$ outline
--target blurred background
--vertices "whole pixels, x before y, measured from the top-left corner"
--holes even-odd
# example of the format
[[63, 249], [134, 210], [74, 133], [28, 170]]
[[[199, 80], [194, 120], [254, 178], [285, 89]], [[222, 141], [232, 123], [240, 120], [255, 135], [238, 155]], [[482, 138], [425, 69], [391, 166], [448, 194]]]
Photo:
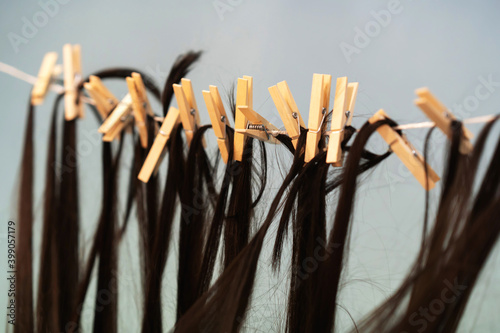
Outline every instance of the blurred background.
[[[492, 0], [477, 2], [459, 0], [367, 0], [338, 2], [328, 1], [201, 0], [195, 1], [95, 1], [61, 0], [15, 1], [2, 0], [0, 15], [0, 61], [36, 76], [44, 54], [52, 50], [59, 53], [58, 63], [62, 63], [62, 47], [64, 43], [81, 44], [84, 77], [103, 68], [123, 66], [136, 68], [148, 74], [162, 87], [172, 64], [179, 54], [189, 50], [204, 50], [203, 56], [188, 76], [193, 82], [203, 125], [210, 123], [200, 92], [211, 84], [219, 86], [222, 92], [228, 92], [239, 76], [250, 75], [254, 77], [254, 109], [276, 125], [282, 128], [282, 123], [267, 90], [269, 86], [286, 79], [307, 124], [312, 73], [322, 73], [361, 82], [352, 124], [358, 128], [376, 111], [382, 107], [399, 124], [428, 120], [413, 103], [416, 88], [426, 86], [461, 119], [498, 113], [500, 101], [500, 22], [498, 18], [500, 2]], [[421, 234], [425, 192], [394, 155], [362, 180], [354, 215], [351, 249], [339, 303], [339, 332], [345, 331], [394, 291], [415, 257]], [[30, 85], [0, 72], [0, 92], [1, 108], [0, 132], [3, 161], [0, 165], [0, 276], [6, 272], [7, 222], [15, 217], [15, 196]], [[248, 320], [248, 331], [278, 332], [285, 317], [284, 312], [287, 271], [270, 279], [269, 256], [265, 251]], [[500, 326], [497, 307], [500, 290], [500, 261], [496, 248], [476, 288], [460, 328], [461, 332], [496, 332]], [[120, 253], [120, 332], [138, 332], [141, 306], [137, 251], [136, 227], [132, 227]], [[90, 245], [101, 199], [95, 194], [100, 178], [100, 144], [93, 144], [95, 149], [81, 158], [82, 246]], [[35, 136], [36, 148], [36, 197], [35, 210], [40, 216], [49, 116], [55, 94], [50, 93], [44, 104], [36, 110]], [[175, 238], [165, 277], [164, 308], [167, 325], [171, 325], [175, 308], [176, 244]], [[267, 194], [269, 201], [289, 163], [282, 147], [269, 147], [276, 174]], [[439, 174], [443, 166], [446, 138], [436, 131], [431, 142], [430, 163]], [[95, 134], [98, 125], [88, 112], [88, 117], [79, 123], [80, 142]], [[421, 151], [427, 129], [406, 131], [410, 141]], [[84, 329], [92, 325], [92, 301], [84, 309]], [[0, 304], [7, 303], [7, 280], [0, 277]], [[110, 85], [117, 96], [123, 96], [127, 86], [123, 82]], [[369, 146], [378, 153], [387, 149], [378, 137]], [[35, 256], [39, 242], [40, 218], [35, 221]], [[430, 192], [432, 206], [436, 205], [440, 187]], [[208, 133], [211, 150], [216, 151], [213, 133]], [[482, 125], [470, 125], [471, 132], [478, 133]], [[4, 327], [5, 316], [0, 314], [0, 327]], [[329, 202], [334, 208], [335, 196]]]

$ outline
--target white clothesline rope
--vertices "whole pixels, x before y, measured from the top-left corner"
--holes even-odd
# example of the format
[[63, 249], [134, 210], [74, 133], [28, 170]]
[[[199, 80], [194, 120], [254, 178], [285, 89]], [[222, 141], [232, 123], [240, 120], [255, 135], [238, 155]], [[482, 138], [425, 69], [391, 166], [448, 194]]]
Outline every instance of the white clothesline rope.
[[[3, 62], [0, 62], [0, 71], [33, 85], [37, 82], [37, 78]], [[401, 130], [425, 128], [430, 128], [435, 126], [435, 122], [422, 122], [418, 123], [414, 123], [399, 125], [393, 129]], [[463, 124], [485, 123], [494, 119], [495, 115], [489, 115], [485, 116], [481, 116], [462, 120]], [[48, 89], [60, 94], [65, 92], [65, 89], [61, 84], [51, 83]], [[92, 99], [82, 95], [81, 98], [82, 102], [89, 104], [95, 105], [95, 103]], [[284, 131], [268, 130], [266, 132], [274, 136], [285, 133]], [[157, 121], [163, 121], [164, 117], [153, 117]], [[83, 78], [81, 78], [74, 84], [77, 86]], [[331, 133], [328, 130], [326, 134]]]
[[[394, 129], [403, 130], [409, 129], [426, 128], [434, 127], [436, 123], [432, 122], [422, 122], [418, 123], [413, 123], [395, 126]], [[488, 115], [486, 116], [480, 116], [472, 118], [464, 119], [462, 122], [465, 124], [467, 124], [484, 123], [492, 120], [496, 117], [493, 115]]]
[[[10, 75], [16, 78], [26, 82], [33, 85], [37, 82], [37, 77], [33, 76], [22, 71], [14, 67], [4, 63], [0, 61], [0, 71]], [[56, 83], [52, 83], [49, 85], [49, 89], [59, 94], [65, 93], [65, 88], [61, 85]], [[95, 103], [92, 99], [82, 95], [81, 97], [81, 101], [88, 104], [95, 105]], [[79, 85], [82, 79], [80, 76], [80, 80], [75, 80], [75, 87]]]
[[[2, 62], [0, 62], [0, 71], [1, 71], [14, 77], [33, 85], [37, 82], [37, 77], [35, 77], [24, 72], [14, 67], [9, 65]], [[58, 84], [53, 83], [49, 85], [49, 89], [59, 94], [64, 93], [65, 90], [64, 87]]]

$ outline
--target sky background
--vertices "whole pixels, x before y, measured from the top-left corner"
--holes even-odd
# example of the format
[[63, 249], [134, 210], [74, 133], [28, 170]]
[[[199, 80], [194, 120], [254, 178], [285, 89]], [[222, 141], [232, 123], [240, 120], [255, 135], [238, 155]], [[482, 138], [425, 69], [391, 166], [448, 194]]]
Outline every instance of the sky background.
[[[267, 90], [269, 86], [286, 79], [307, 125], [312, 73], [323, 73], [361, 83], [352, 124], [358, 128], [381, 107], [396, 121], [401, 124], [428, 120], [413, 103], [416, 88], [426, 86], [461, 119], [497, 113], [500, 100], [500, 22], [498, 18], [500, 3], [494, 0], [475, 2], [460, 0], [342, 1], [266, 1], [262, 0], [136, 1], [59, 0], [21, 1], [0, 0], [0, 61], [36, 76], [45, 52], [57, 51], [62, 63], [62, 46], [66, 43], [81, 44], [84, 76], [104, 68], [123, 66], [136, 68], [151, 75], [161, 87], [175, 58], [186, 50], [203, 50], [204, 54], [189, 76], [193, 83], [203, 124], [210, 123], [200, 92], [212, 83], [225, 91], [243, 74], [254, 77], [254, 109], [280, 128], [282, 123]], [[362, 180], [353, 221], [352, 245], [339, 303], [358, 321], [395, 289], [415, 256], [421, 233], [424, 191], [394, 155]], [[0, 129], [3, 162], [0, 166], [0, 265], [5, 272], [7, 221], [15, 218], [15, 196], [30, 85], [0, 72], [0, 99], [2, 103]], [[249, 331], [280, 331], [285, 301], [286, 272], [270, 279], [266, 247], [247, 326]], [[459, 331], [496, 332], [500, 326], [497, 307], [500, 290], [500, 260], [496, 248], [474, 293]], [[137, 230], [133, 223], [120, 252], [120, 331], [137, 331], [141, 295], [137, 277]], [[83, 246], [89, 246], [101, 199], [95, 193], [100, 181], [100, 145], [95, 143], [92, 150], [82, 160], [80, 170]], [[35, 212], [40, 216], [49, 116], [54, 97], [52, 92], [35, 114], [36, 193]], [[171, 324], [175, 296], [176, 240], [174, 236], [164, 287], [166, 322]], [[289, 162], [283, 147], [269, 147], [274, 175], [265, 199], [270, 201]], [[433, 136], [430, 164], [441, 175], [446, 139], [439, 133]], [[98, 125], [90, 115], [79, 124], [79, 142], [96, 133]], [[406, 131], [410, 140], [421, 151], [426, 130]], [[339, 311], [339, 332], [346, 331], [352, 324], [346, 312]], [[110, 85], [117, 96], [124, 95], [126, 88], [125, 82]], [[374, 138], [369, 146], [380, 153], [386, 149], [379, 138]], [[6, 279], [0, 279], [0, 299], [6, 300]], [[40, 218], [35, 221], [35, 250], [39, 243]], [[90, 308], [84, 317], [84, 327], [90, 327], [92, 317]], [[214, 132], [208, 132], [209, 147], [215, 152]], [[481, 125], [470, 125], [471, 132], [478, 134]], [[432, 198], [438, 198], [439, 186], [430, 193]], [[330, 207], [334, 207], [336, 196], [329, 198]], [[0, 328], [6, 318], [0, 314]]]

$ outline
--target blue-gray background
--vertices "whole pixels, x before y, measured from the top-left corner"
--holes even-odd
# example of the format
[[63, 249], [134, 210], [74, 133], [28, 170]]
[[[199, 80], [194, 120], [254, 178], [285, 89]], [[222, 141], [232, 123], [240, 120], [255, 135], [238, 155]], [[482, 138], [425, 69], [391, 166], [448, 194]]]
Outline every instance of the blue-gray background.
[[[37, 73], [43, 55], [49, 51], [61, 52], [63, 43], [81, 43], [84, 76], [105, 67], [132, 66], [149, 74], [162, 85], [175, 56], [189, 49], [203, 49], [205, 53], [190, 75], [195, 89], [203, 123], [210, 123], [200, 92], [211, 84], [229, 89], [238, 76], [250, 75], [254, 76], [254, 108], [277, 126], [283, 126], [266, 89], [282, 80], [287, 80], [303, 116], [307, 120], [312, 73], [323, 73], [348, 77], [350, 81], [360, 81], [360, 89], [353, 124], [358, 128], [375, 111], [382, 107], [399, 123], [426, 121], [424, 115], [413, 105], [414, 89], [426, 85], [462, 119], [495, 113], [500, 100], [500, 83], [499, 2], [491, 0], [478, 2], [442, 0], [400, 1], [374, 0], [334, 2], [328, 1], [199, 0], [195, 1], [91, 1], [66, 0], [15, 1], [1, 0], [0, 25], [0, 60], [33, 75]], [[424, 193], [420, 186], [404, 168], [396, 157], [392, 157], [363, 180], [353, 221], [352, 247], [340, 297], [339, 332], [353, 326], [346, 311], [357, 321], [395, 290], [415, 256], [421, 231]], [[1, 73], [1, 145], [2, 149], [0, 205], [0, 277], [6, 272], [6, 221], [16, 218], [14, 201], [30, 85]], [[91, 139], [98, 126], [89, 115], [79, 126], [80, 142], [90, 143], [93, 149], [82, 155], [80, 165], [83, 247], [88, 249], [100, 204], [100, 145]], [[263, 259], [247, 326], [249, 331], [279, 331], [284, 318], [286, 272], [270, 279], [267, 251]], [[500, 261], [495, 250], [475, 291], [460, 331], [496, 332], [500, 326], [497, 306], [500, 295]], [[132, 224], [129, 234], [120, 251], [120, 332], [134, 332], [138, 330], [141, 307], [138, 267], [136, 227]], [[36, 109], [36, 196], [35, 211], [39, 217], [42, 205], [42, 186], [49, 113], [54, 96], [52, 92], [42, 107]], [[166, 325], [171, 325], [174, 308], [176, 239], [174, 238], [164, 289]], [[265, 199], [269, 201], [289, 161], [282, 147], [270, 147], [272, 166], [277, 166]], [[430, 162], [437, 171], [441, 171], [445, 141], [441, 134], [435, 134]], [[421, 150], [426, 130], [408, 130], [409, 139]], [[6, 303], [6, 279], [0, 278], [0, 305]], [[35, 222], [35, 255], [38, 255], [40, 221], [38, 217]], [[85, 327], [91, 326], [91, 301], [83, 317]], [[110, 85], [118, 96], [123, 96], [125, 84]], [[370, 147], [379, 151], [386, 149], [376, 137]], [[208, 132], [210, 148], [215, 152], [213, 133]], [[476, 134], [481, 126], [471, 124], [470, 129]], [[37, 24], [30, 32], [22, 26]], [[335, 196], [328, 202], [334, 208]], [[0, 328], [6, 316], [0, 315]], [[436, 199], [437, 189], [430, 193]]]

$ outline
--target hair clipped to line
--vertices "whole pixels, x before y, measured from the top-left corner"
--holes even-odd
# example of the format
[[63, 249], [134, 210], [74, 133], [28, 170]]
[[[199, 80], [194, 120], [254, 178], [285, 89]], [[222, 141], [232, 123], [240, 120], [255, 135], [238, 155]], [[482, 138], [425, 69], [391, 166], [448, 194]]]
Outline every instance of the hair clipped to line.
[[[216, 85], [202, 91], [211, 125], [203, 125], [192, 83], [185, 77], [203, 54], [191, 50], [177, 57], [160, 91], [150, 76], [128, 67], [103, 69], [82, 80], [78, 45], [64, 46], [64, 85], [56, 78], [56, 52], [50, 52], [44, 59], [38, 76], [34, 85], [26, 120], [17, 199], [17, 221], [9, 221], [9, 247], [13, 227], [17, 230], [15, 250], [9, 249], [9, 259], [14, 256], [15, 300], [15, 325], [10, 332], [118, 332], [131, 330], [160, 333], [169, 329], [174, 333], [250, 331], [253, 317], [262, 315], [261, 303], [283, 292], [276, 311], [275, 329], [286, 332], [336, 332], [345, 328], [338, 307], [352, 319], [352, 332], [425, 332], [455, 333], [462, 324], [472, 293], [500, 236], [500, 140], [492, 134], [500, 116], [481, 116], [460, 121], [426, 88], [418, 89], [415, 104], [433, 121], [399, 125], [380, 109], [358, 129], [350, 125], [359, 83], [338, 77], [332, 109], [330, 105], [332, 75], [313, 74], [308, 129], [285, 80], [268, 89], [284, 127], [276, 127], [254, 110], [253, 95], [258, 81], [249, 76], [240, 77], [224, 103]], [[422, 224], [415, 227], [423, 234], [405, 277], [393, 291], [362, 320], [356, 323], [355, 307], [343, 307], [342, 287], [354, 280], [347, 273], [353, 228], [359, 220], [358, 194], [365, 195], [367, 175], [394, 153], [422, 188]], [[36, 248], [34, 173], [39, 174], [35, 162], [35, 105], [41, 104], [49, 90], [58, 91], [51, 114], [44, 173], [40, 248]], [[433, 134], [437, 127], [448, 139], [443, 160], [442, 180], [427, 162], [435, 147]], [[78, 132], [84, 121], [82, 105], [87, 103], [100, 139], [88, 149]], [[425, 137], [423, 157], [407, 139], [406, 130], [430, 128]], [[112, 80], [127, 84], [128, 92], [120, 102], [103, 83]], [[283, 165], [268, 149], [271, 142], [273, 151], [290, 153], [285, 160], [289, 163], [279, 179], [271, 172]], [[387, 149], [378, 154], [370, 149], [375, 132], [382, 138]], [[464, 125], [486, 123], [472, 145], [472, 133]], [[0, 63], [0, 70], [20, 78], [18, 73]], [[423, 312], [439, 304], [430, 321]], [[99, 171], [91, 170], [87, 161], [97, 162]], [[124, 280], [123, 271], [138, 280]], [[262, 294], [262, 278], [269, 288]], [[175, 95], [178, 107], [170, 106]], [[157, 100], [151, 105], [149, 94]]]

